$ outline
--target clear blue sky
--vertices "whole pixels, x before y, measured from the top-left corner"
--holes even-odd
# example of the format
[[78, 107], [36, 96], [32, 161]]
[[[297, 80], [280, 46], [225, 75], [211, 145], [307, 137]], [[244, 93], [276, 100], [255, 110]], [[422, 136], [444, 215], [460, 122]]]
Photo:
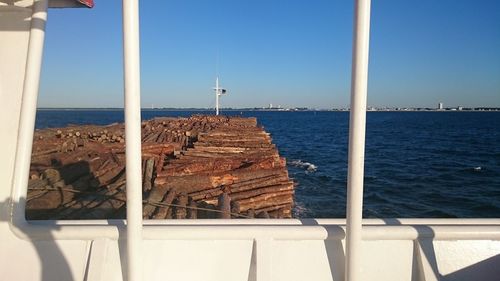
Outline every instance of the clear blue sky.
[[[142, 0], [140, 8], [141, 18], [141, 44], [142, 106], [148, 107], [214, 107], [213, 90], [217, 62], [222, 85], [228, 89], [229, 95], [222, 98], [222, 107], [251, 107], [268, 105], [301, 106], [320, 108], [344, 107], [349, 105], [353, 10], [353, 2], [344, 0], [243, 0], [187, 1], [183, 0], [151, 1]], [[500, 0], [485, 0], [374, 0], [372, 4], [372, 21], [369, 90], [368, 104], [372, 106], [396, 106], [435, 107], [439, 100], [447, 106], [500, 106]], [[116, 0], [96, 0], [95, 9], [54, 9], [49, 12], [39, 107], [119, 107], [123, 106], [121, 2]]]

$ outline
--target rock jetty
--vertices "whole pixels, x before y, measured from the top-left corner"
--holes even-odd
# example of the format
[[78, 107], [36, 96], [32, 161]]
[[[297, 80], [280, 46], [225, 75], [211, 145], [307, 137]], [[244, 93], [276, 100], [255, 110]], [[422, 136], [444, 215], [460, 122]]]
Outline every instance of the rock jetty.
[[[270, 136], [262, 127], [258, 126], [255, 118], [196, 115], [188, 118], [157, 118], [142, 122], [143, 218], [148, 219], [246, 218], [290, 218], [294, 200], [294, 183], [288, 176], [285, 159], [280, 156]], [[125, 147], [124, 124], [112, 124], [105, 126], [85, 125], [35, 131], [26, 210], [27, 219], [124, 219], [126, 211]]]

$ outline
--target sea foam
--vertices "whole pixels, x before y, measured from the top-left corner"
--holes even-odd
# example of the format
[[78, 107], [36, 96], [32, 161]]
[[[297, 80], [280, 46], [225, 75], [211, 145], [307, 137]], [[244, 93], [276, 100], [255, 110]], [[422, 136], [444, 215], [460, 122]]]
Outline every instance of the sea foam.
[[316, 171], [318, 167], [315, 165], [309, 162], [303, 162], [303, 161], [299, 159], [300, 160], [294, 160], [288, 163], [290, 164], [290, 165], [301, 168], [305, 170], [307, 171], [305, 172], [314, 172]]

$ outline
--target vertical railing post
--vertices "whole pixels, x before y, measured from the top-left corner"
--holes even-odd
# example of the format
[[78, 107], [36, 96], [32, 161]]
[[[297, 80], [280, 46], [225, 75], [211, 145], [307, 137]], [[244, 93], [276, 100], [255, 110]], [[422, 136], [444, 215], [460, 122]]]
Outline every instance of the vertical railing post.
[[361, 267], [362, 217], [363, 195], [364, 162], [365, 144], [366, 114], [368, 70], [369, 44], [370, 22], [370, 0], [356, 0], [355, 5], [352, 68], [351, 95], [349, 134], [348, 174], [347, 189], [346, 264], [346, 281], [353, 281], [360, 280]]
[[13, 216], [12, 220], [17, 224], [21, 224], [25, 222], [25, 212], [29, 173], [29, 169], [31, 161], [32, 145], [35, 126], [36, 110], [43, 56], [43, 51], [45, 35], [45, 30], [47, 18], [48, 0], [34, 0], [33, 7], [25, 69], [19, 125], [17, 148], [13, 180], [14, 187], [13, 200]]
[[126, 196], [127, 200], [126, 204], [127, 232], [127, 275], [129, 281], [137, 281], [142, 279], [142, 202], [141, 147], [141, 117], [140, 94], [140, 62], [139, 39], [139, 5], [138, 0], [123, 0], [123, 37], [124, 59], [124, 81], [125, 115], [126, 160]]

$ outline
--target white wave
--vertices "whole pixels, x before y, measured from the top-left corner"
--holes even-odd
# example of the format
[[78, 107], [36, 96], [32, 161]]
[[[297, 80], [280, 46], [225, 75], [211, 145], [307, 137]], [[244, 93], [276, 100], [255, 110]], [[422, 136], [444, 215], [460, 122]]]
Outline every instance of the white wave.
[[301, 168], [305, 170], [307, 171], [305, 172], [314, 172], [316, 171], [318, 167], [315, 165], [309, 162], [303, 162], [303, 161], [299, 159], [300, 160], [294, 160], [288, 163], [290, 164], [290, 165]]
[[295, 205], [293, 209], [293, 217], [296, 218], [302, 218], [308, 214], [309, 210], [300, 202], [295, 202]]

